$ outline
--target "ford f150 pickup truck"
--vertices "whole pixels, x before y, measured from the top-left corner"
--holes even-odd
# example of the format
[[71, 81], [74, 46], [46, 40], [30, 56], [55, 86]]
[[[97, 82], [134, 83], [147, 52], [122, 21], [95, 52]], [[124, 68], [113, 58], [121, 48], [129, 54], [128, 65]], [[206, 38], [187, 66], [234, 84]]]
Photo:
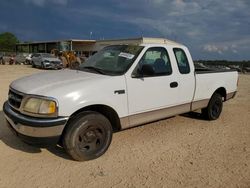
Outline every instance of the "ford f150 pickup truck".
[[123, 44], [108, 46], [102, 49], [90, 58], [76, 70], [65, 70], [40, 73], [22, 78], [12, 82], [10, 86], [8, 98], [3, 107], [9, 127], [25, 142], [42, 146], [60, 143], [72, 158], [79, 161], [97, 158], [106, 152], [112, 140], [112, 133], [121, 130], [184, 113], [200, 109], [203, 116], [209, 120], [216, 120], [221, 115], [223, 102], [233, 98], [237, 92], [238, 75], [237, 71], [223, 70], [195, 69], [191, 56], [187, 47], [181, 44], [165, 39], [144, 38], [140, 44]]

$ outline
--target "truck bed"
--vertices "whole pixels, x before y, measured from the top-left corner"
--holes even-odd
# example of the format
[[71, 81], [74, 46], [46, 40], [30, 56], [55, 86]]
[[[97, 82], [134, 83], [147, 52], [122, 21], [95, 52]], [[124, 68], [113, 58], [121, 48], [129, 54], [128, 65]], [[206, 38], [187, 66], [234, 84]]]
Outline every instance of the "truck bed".
[[237, 89], [237, 84], [238, 74], [236, 70], [218, 69], [196, 68], [195, 71], [196, 86], [193, 101], [204, 101], [203, 105], [204, 104], [207, 104], [213, 93], [219, 88], [225, 88], [226, 92], [226, 94], [234, 93]]

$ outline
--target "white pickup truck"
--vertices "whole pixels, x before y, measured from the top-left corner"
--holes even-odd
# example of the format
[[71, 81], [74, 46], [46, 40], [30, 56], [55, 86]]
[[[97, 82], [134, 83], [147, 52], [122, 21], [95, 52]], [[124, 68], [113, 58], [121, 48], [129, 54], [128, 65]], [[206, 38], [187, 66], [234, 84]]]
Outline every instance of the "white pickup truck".
[[114, 45], [105, 47], [89, 59], [76, 70], [49, 71], [25, 77], [12, 82], [10, 86], [8, 100], [4, 104], [4, 112], [10, 128], [25, 142], [40, 145], [62, 144], [71, 157], [77, 161], [95, 159], [105, 153], [111, 142], [113, 132], [180, 114], [202, 109], [201, 113], [207, 120], [215, 120], [220, 116], [224, 102], [234, 97], [237, 91], [238, 73], [234, 71], [222, 70], [217, 71], [205, 69], [195, 70], [193, 61], [187, 47], [178, 43], [165, 39], [150, 39], [144, 38], [142, 44], [132, 45]]

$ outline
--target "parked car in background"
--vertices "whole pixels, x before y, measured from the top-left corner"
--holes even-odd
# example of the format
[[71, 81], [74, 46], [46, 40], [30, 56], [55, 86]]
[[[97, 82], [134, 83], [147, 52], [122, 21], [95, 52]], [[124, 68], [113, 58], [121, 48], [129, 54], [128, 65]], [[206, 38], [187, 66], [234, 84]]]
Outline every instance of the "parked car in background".
[[15, 63], [17, 64], [21, 64], [21, 63], [25, 64], [26, 59], [24, 54], [17, 54], [15, 57]]
[[45, 69], [59, 69], [63, 68], [63, 65], [60, 59], [51, 54], [47, 53], [36, 53], [34, 54], [33, 54], [31, 62], [32, 66], [33, 67], [37, 67]]
[[10, 60], [11, 57], [9, 56], [4, 55], [2, 59], [2, 64], [8, 64]]
[[246, 73], [250, 72], [250, 65], [244, 65], [242, 68], [242, 72], [245, 73]]
[[15, 59], [15, 55], [11, 55], [9, 58], [9, 65], [11, 65], [16, 64]]

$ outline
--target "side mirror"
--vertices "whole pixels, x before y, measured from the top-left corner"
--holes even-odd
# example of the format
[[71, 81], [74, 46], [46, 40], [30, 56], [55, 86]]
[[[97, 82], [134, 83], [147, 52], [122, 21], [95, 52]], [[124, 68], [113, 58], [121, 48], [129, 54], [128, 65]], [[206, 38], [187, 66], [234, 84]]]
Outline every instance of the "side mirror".
[[131, 76], [134, 78], [139, 78], [152, 76], [156, 73], [155, 72], [152, 66], [152, 65], [147, 64], [143, 64], [140, 68], [138, 68], [136, 72], [134, 72], [136, 73]]
[[141, 70], [141, 74], [144, 76], [142, 77], [152, 76], [156, 73], [155, 72], [152, 66], [153, 65], [145, 64], [143, 66], [142, 64]]

